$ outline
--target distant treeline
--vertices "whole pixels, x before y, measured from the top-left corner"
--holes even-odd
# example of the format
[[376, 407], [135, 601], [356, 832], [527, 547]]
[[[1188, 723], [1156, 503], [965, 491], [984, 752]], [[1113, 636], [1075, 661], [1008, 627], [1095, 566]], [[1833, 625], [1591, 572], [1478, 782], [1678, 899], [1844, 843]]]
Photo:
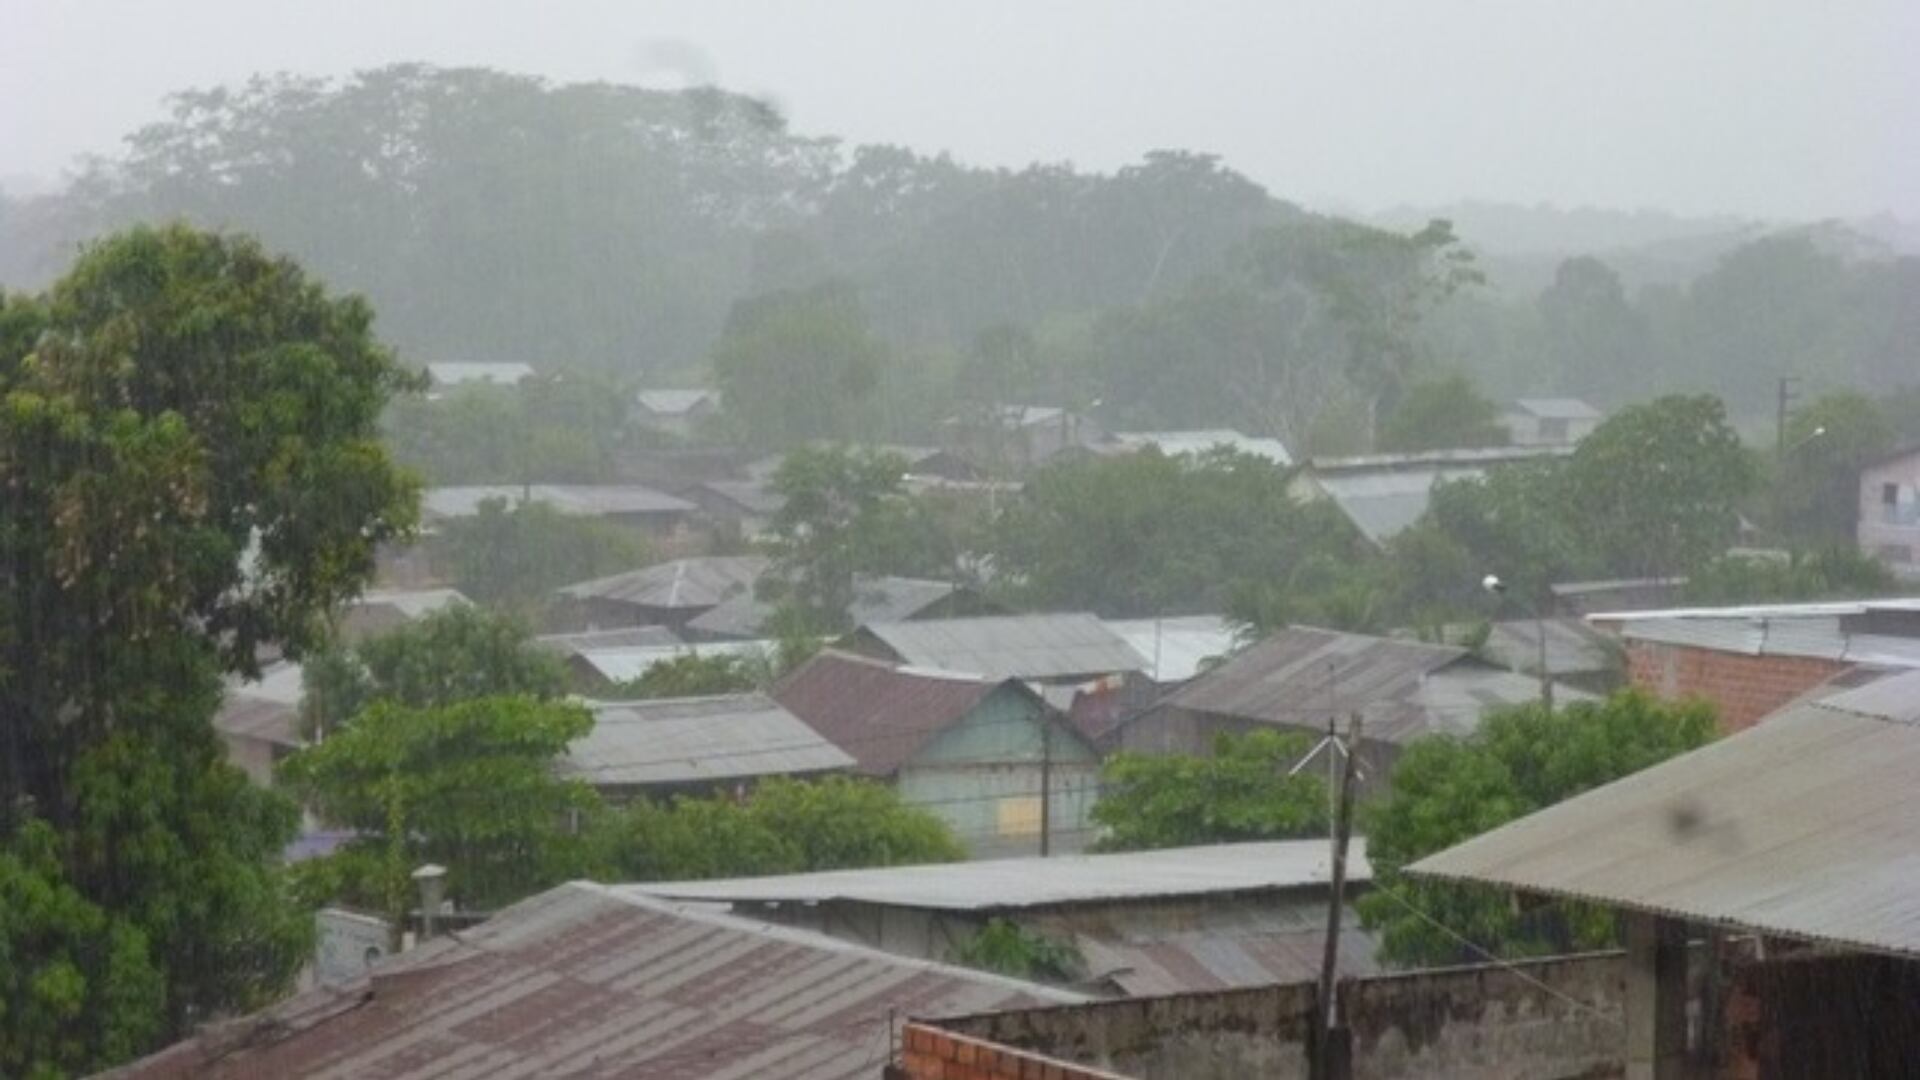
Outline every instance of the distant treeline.
[[601, 84], [565, 86], [486, 70], [400, 65], [333, 82], [284, 76], [173, 97], [170, 118], [131, 135], [122, 158], [96, 162], [60, 195], [0, 205], [0, 283], [32, 288], [58, 274], [83, 241], [127, 222], [178, 217], [254, 232], [337, 287], [366, 293], [405, 360], [521, 361], [632, 382], [698, 379], [738, 304], [771, 295], [849, 296], [885, 348], [871, 357], [866, 433], [902, 438], [925, 428], [933, 403], [968, 398], [1090, 406], [1115, 426], [1229, 425], [1344, 450], [1420, 367], [1466, 370], [1492, 395], [1568, 393], [1609, 405], [1663, 391], [1713, 390], [1743, 415], [1764, 412], [1775, 375], [1798, 374], [1811, 383], [1886, 389], [1920, 376], [1920, 260], [1891, 257], [1832, 226], [1760, 237], [1687, 285], [1628, 289], [1605, 262], [1572, 258], [1537, 297], [1502, 294], [1482, 284], [1446, 230], [1393, 233], [1300, 210], [1206, 155], [1164, 150], [1108, 175], [1043, 164], [1012, 172], [794, 133], [763, 103], [711, 89], [672, 93]]

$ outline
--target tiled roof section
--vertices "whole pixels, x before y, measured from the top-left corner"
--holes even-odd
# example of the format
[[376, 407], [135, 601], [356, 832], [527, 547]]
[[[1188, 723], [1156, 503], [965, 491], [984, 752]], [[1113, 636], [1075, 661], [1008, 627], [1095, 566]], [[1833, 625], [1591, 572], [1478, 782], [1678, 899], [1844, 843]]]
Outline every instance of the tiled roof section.
[[734, 596], [751, 593], [758, 578], [767, 570], [768, 560], [759, 556], [709, 556], [678, 559], [564, 587], [557, 592], [566, 597], [621, 601], [638, 606], [672, 610], [711, 608]]
[[773, 687], [773, 698], [816, 731], [854, 757], [864, 774], [889, 776], [932, 738], [958, 721], [1007, 682], [961, 674], [920, 671], [828, 649], [816, 655]]
[[776, 775], [802, 775], [852, 768], [853, 759], [765, 695], [753, 693], [709, 697], [593, 703], [594, 725], [590, 734], [572, 743], [557, 765], [562, 773], [596, 786], [626, 787], [727, 782]]
[[904, 662], [917, 666], [1003, 678], [1049, 678], [1142, 670], [1147, 664], [1129, 645], [1096, 617], [1086, 614], [1033, 614], [917, 621], [869, 622], [861, 630], [881, 642]]
[[[909, 619], [950, 596], [954, 591], [951, 583], [922, 579], [886, 576], [880, 577], [856, 577], [853, 603], [847, 612], [852, 625], [881, 621], [897, 621]], [[759, 599], [749, 590], [725, 601], [690, 621], [687, 626], [690, 631], [713, 636], [747, 638], [760, 636], [774, 610], [773, 605]]]
[[575, 882], [524, 901], [469, 932], [440, 938], [380, 965], [369, 979], [303, 994], [265, 1012], [220, 1026], [110, 1075], [144, 1080], [333, 1077], [372, 1080], [472, 1080], [496, 1076], [646, 1077], [652, 1080], [750, 1080], [757, 1077], [871, 1080], [888, 1057], [890, 1016], [962, 1013], [1084, 1001], [1079, 995], [939, 964], [903, 959], [815, 935], [677, 907], [639, 896], [618, 896], [599, 886]]
[[1423, 877], [1484, 883], [1735, 928], [1920, 958], [1920, 816], [1913, 814], [1913, 793], [1920, 784], [1920, 672], [1906, 671], [1791, 705], [1746, 730], [1520, 819], [1416, 863], [1409, 871]]

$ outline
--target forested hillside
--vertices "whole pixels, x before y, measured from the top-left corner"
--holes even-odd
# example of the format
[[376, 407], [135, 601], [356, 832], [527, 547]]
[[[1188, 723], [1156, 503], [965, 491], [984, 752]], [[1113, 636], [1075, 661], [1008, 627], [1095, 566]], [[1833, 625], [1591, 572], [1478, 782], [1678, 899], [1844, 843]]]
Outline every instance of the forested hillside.
[[[583, 371], [623, 384], [713, 381], [708, 360], [724, 337], [785, 304], [788, 330], [872, 338], [843, 395], [863, 399], [830, 434], [915, 438], [959, 402], [1032, 401], [1089, 408], [1116, 428], [1234, 425], [1310, 448], [1347, 450], [1415, 373], [1464, 370], [1492, 397], [1564, 392], [1610, 406], [1664, 391], [1716, 391], [1740, 417], [1765, 415], [1776, 376], [1886, 391], [1920, 374], [1920, 263], [1836, 226], [1753, 231], [1688, 257], [1707, 271], [1682, 282], [1608, 264], [1634, 242], [1691, 243], [1672, 222], [1637, 223], [1599, 256], [1563, 259], [1540, 286], [1518, 283], [1497, 259], [1467, 260], [1476, 237], [1408, 221], [1387, 230], [1306, 212], [1200, 152], [1160, 150], [1108, 175], [1047, 163], [1012, 172], [793, 131], [765, 104], [712, 89], [674, 93], [603, 84], [563, 85], [487, 70], [396, 65], [335, 82], [283, 76], [174, 96], [167, 118], [131, 135], [120, 158], [93, 162], [61, 195], [0, 203], [0, 283], [23, 290], [56, 277], [84, 241], [125, 223], [176, 217], [253, 232], [341, 287], [366, 294], [405, 361], [525, 361], [544, 371]], [[1606, 231], [1602, 215], [1571, 234]]]

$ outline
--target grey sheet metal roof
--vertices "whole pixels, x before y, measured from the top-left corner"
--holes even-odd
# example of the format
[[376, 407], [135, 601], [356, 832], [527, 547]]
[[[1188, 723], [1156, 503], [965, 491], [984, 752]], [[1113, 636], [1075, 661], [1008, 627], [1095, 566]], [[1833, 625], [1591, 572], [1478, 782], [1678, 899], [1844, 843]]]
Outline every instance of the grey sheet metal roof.
[[709, 556], [678, 559], [571, 585], [556, 590], [559, 595], [579, 599], [588, 598], [619, 601], [640, 606], [672, 610], [711, 608], [734, 596], [751, 593], [758, 578], [765, 572], [770, 562], [761, 556]]
[[718, 394], [712, 389], [657, 389], [641, 390], [636, 393], [636, 403], [649, 412], [658, 415], [678, 416], [687, 414], [709, 402], [718, 403]]
[[[1137, 852], [1020, 858], [718, 880], [622, 885], [617, 891], [676, 899], [734, 903], [852, 901], [881, 905], [955, 911], [980, 911], [1050, 907], [1323, 886], [1329, 882], [1330, 853], [1325, 839], [1212, 845]], [[1348, 880], [1361, 883], [1371, 879], [1364, 838], [1354, 838], [1349, 854]]]
[[917, 621], [867, 622], [862, 628], [910, 665], [998, 678], [1044, 678], [1141, 670], [1146, 664], [1130, 646], [1097, 618], [1088, 614], [1034, 614]]
[[[1466, 735], [1476, 730], [1483, 715], [1491, 709], [1526, 703], [1539, 697], [1538, 680], [1474, 662], [1462, 648], [1350, 634], [1307, 627], [1291, 627], [1276, 633], [1170, 694], [1162, 703], [1170, 707], [1258, 721], [1284, 727], [1319, 727], [1330, 716], [1358, 710], [1365, 716], [1365, 739], [1400, 744], [1430, 734]], [[1556, 700], [1589, 700], [1592, 695], [1557, 685]]]
[[767, 696], [751, 693], [694, 698], [590, 703], [596, 725], [588, 735], [570, 745], [558, 764], [561, 773], [599, 787], [626, 787], [725, 782], [772, 775], [802, 775], [852, 768], [854, 760]]
[[[1108, 981], [1131, 998], [1223, 990], [1316, 980], [1324, 957], [1324, 901], [1320, 902], [1318, 924], [1285, 931], [1251, 932], [1190, 932], [1152, 941], [1112, 941], [1079, 934], [1074, 939], [1093, 979]], [[1342, 977], [1358, 977], [1379, 972], [1374, 936], [1360, 927], [1357, 914], [1348, 913], [1339, 937], [1338, 972]]]
[[645, 647], [672, 647], [682, 644], [681, 639], [668, 628], [661, 626], [636, 626], [587, 631], [541, 635], [530, 639], [535, 648], [562, 656], [571, 656], [597, 650]]
[[418, 618], [447, 608], [471, 606], [471, 601], [456, 589], [446, 588], [404, 589], [369, 590], [353, 601], [350, 607], [365, 608], [388, 607], [409, 619]]
[[1391, 454], [1338, 458], [1312, 458], [1306, 465], [1299, 490], [1314, 491], [1331, 500], [1369, 541], [1379, 545], [1416, 522], [1427, 511], [1433, 487], [1440, 482], [1481, 477], [1492, 466], [1544, 457], [1566, 456], [1572, 448], [1553, 446], [1440, 451], [1417, 454]]
[[1141, 669], [1157, 683], [1181, 682], [1193, 678], [1209, 666], [1209, 662], [1226, 658], [1238, 651], [1242, 645], [1235, 627], [1225, 617], [1201, 615], [1154, 619], [1106, 620], [1107, 626], [1131, 646], [1142, 659]]
[[1752, 656], [1790, 656], [1909, 668], [1920, 667], [1920, 638], [1850, 631], [1842, 620], [1876, 611], [1901, 612], [1920, 610], [1920, 601], [1905, 599], [1816, 604], [1680, 609], [1652, 612], [1599, 614], [1588, 617], [1590, 621], [1616, 627], [1624, 640], [1693, 647]]
[[778, 647], [776, 642], [763, 640], [686, 643], [658, 646], [616, 647], [580, 649], [574, 655], [578, 662], [589, 666], [595, 673], [612, 682], [626, 682], [640, 678], [656, 665], [684, 657], [730, 656], [748, 658], [771, 654]]
[[1604, 672], [1617, 668], [1616, 645], [1610, 637], [1577, 618], [1551, 618], [1543, 621], [1528, 619], [1504, 621], [1493, 625], [1479, 653], [1490, 662], [1512, 671], [1537, 673], [1539, 666], [1539, 642], [1542, 624], [1546, 635], [1546, 664], [1548, 673], [1556, 677]]
[[764, 481], [750, 480], [709, 480], [696, 486], [724, 499], [744, 513], [771, 516], [778, 513], [786, 504], [786, 498]]
[[1599, 419], [1602, 415], [1599, 410], [1583, 401], [1572, 398], [1524, 398], [1516, 400], [1515, 406], [1517, 410], [1539, 418], [1548, 419]]
[[[870, 622], [888, 622], [906, 620], [953, 594], [951, 583], [922, 579], [887, 576], [872, 577], [857, 575], [855, 581], [853, 602], [848, 611], [850, 623], [855, 626]], [[759, 636], [775, 608], [749, 591], [732, 597], [690, 621], [687, 628], [698, 633], [720, 637], [746, 638]]]
[[1521, 819], [1414, 864], [1409, 872], [1427, 878], [1480, 882], [1767, 933], [1909, 956], [1920, 956], [1920, 814], [1914, 814], [1914, 792], [1920, 789], [1920, 672], [1908, 671], [1787, 707], [1747, 730]]
[[1199, 454], [1224, 446], [1243, 453], [1262, 458], [1277, 466], [1290, 467], [1294, 460], [1281, 440], [1268, 437], [1252, 437], [1233, 429], [1204, 429], [1199, 430], [1130, 432], [1116, 433], [1113, 438], [1129, 447], [1155, 446], [1165, 455]]
[[428, 488], [422, 494], [423, 517], [442, 520], [469, 517], [478, 515], [480, 504], [490, 499], [504, 500], [510, 508], [525, 499], [549, 505], [559, 513], [576, 516], [605, 516], [648, 513], [661, 514], [691, 512], [695, 506], [685, 500], [642, 485], [577, 485], [535, 484], [528, 486], [510, 484], [451, 486]]
[[533, 369], [525, 363], [442, 362], [427, 364], [427, 372], [432, 382], [440, 387], [474, 383], [505, 386], [514, 385], [533, 375]]
[[887, 1059], [892, 1015], [945, 1015], [1086, 1001], [1082, 995], [936, 963], [905, 959], [810, 933], [696, 911], [587, 883], [571, 883], [522, 901], [472, 930], [437, 938], [378, 965], [371, 975], [336, 988], [309, 991], [253, 1016], [207, 1028], [199, 1035], [109, 1075], [144, 1080], [237, 1080], [255, 1077], [349, 1077], [373, 1080], [467, 1080], [498, 1076], [646, 1077], [650, 1080], [749, 1080], [760, 1077], [872, 1080]]

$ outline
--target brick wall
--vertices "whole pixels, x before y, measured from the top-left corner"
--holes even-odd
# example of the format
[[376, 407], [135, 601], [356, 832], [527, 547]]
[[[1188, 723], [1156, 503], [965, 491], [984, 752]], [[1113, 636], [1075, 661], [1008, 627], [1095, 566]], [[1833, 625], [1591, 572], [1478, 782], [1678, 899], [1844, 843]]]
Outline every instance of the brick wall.
[[1712, 703], [1718, 710], [1721, 733], [1733, 733], [1749, 726], [1852, 665], [1840, 661], [1786, 656], [1753, 656], [1695, 647], [1630, 640], [1626, 646], [1627, 673], [1631, 684], [1665, 701], [1696, 697]]
[[1018, 1050], [912, 1021], [904, 1026], [900, 1061], [888, 1074], [890, 1080], [1127, 1080], [1117, 1074], [1051, 1058], [1029, 1051]]

